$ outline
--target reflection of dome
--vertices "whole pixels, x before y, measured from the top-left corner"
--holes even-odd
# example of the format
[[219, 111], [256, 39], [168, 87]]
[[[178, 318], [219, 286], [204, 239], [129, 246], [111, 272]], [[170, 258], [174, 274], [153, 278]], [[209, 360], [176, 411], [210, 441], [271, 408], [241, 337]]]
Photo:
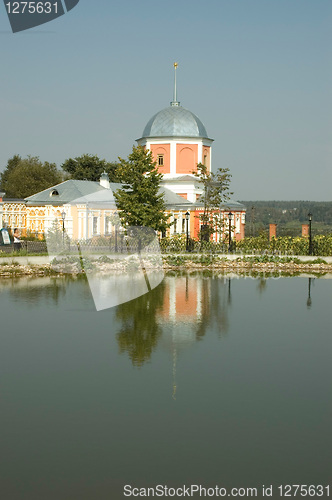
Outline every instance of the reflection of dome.
[[145, 127], [142, 137], [146, 138], [149, 137], [197, 137], [206, 138], [208, 137], [207, 132], [203, 124], [196, 115], [182, 107], [172, 103], [171, 106], [160, 111], [151, 118]]

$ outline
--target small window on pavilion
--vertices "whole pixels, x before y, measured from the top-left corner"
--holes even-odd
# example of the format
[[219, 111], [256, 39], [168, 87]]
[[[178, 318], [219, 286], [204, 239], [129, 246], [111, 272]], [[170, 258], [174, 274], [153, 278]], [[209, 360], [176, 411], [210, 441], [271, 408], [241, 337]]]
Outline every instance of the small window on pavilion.
[[50, 197], [59, 196], [59, 192], [55, 189], [53, 189], [52, 191], [51, 189], [50, 196]]
[[111, 221], [112, 223], [111, 218], [111, 217], [107, 215], [106, 217], [105, 215], [105, 235], [110, 234], [111, 234], [111, 228], [112, 226]]
[[164, 166], [164, 155], [160, 154], [159, 156], [158, 154], [158, 166]]
[[204, 155], [203, 163], [205, 167], [206, 165], [207, 167], [207, 155]]
[[93, 228], [92, 226], [93, 234], [97, 234], [98, 232], [98, 217], [94, 216], [93, 217], [92, 221], [93, 223]]

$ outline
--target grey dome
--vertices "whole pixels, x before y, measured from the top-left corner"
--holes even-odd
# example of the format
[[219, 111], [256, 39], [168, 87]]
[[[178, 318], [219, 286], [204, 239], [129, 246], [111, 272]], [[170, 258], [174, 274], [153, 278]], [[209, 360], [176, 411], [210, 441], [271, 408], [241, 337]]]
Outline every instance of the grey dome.
[[199, 137], [206, 138], [208, 137], [207, 132], [203, 124], [198, 117], [188, 110], [180, 106], [171, 106], [164, 109], [155, 114], [148, 122], [144, 129], [142, 137], [146, 138], [149, 137]]

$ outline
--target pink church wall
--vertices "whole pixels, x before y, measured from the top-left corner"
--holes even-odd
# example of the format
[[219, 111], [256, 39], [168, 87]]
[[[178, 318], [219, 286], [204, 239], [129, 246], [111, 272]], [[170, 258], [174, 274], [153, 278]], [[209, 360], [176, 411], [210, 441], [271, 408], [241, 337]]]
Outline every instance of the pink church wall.
[[[159, 172], [163, 174], [170, 173], [170, 144], [152, 144], [150, 147], [154, 160], [157, 161], [157, 166], [159, 170]], [[163, 155], [164, 157], [164, 166], [158, 166], [158, 155]]]
[[197, 166], [198, 160], [198, 144], [177, 144], [176, 159], [177, 164], [176, 165], [176, 172], [183, 174], [191, 174], [194, 169], [195, 171]]

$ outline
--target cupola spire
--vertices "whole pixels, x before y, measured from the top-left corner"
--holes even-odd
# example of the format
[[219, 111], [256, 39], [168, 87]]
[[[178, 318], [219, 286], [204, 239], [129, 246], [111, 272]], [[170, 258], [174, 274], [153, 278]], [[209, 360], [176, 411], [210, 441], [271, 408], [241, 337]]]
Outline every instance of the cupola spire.
[[170, 106], [180, 106], [180, 102], [177, 101], [177, 82], [176, 75], [178, 64], [177, 62], [174, 62], [173, 67], [174, 65], [174, 87], [173, 100], [170, 104], [172, 105]]

